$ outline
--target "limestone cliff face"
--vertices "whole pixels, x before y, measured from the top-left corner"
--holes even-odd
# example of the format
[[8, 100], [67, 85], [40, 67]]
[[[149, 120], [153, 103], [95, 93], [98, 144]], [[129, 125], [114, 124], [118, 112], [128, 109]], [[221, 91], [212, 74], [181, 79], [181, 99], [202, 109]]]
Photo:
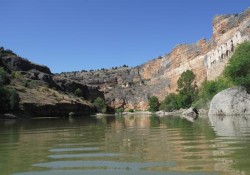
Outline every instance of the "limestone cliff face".
[[187, 70], [192, 70], [196, 75], [196, 81], [198, 86], [206, 79], [211, 80], [221, 75], [236, 46], [241, 43], [250, 39], [250, 8], [243, 13], [236, 15], [224, 15], [215, 17], [213, 21], [213, 37], [208, 41], [202, 39], [194, 44], [182, 44], [173, 49], [171, 53], [165, 55], [134, 68], [122, 68], [88, 72], [81, 72], [63, 73], [56, 76], [63, 77], [78, 81], [89, 86], [99, 87], [104, 94], [107, 102], [111, 107], [116, 108], [122, 107], [128, 109], [146, 110], [148, 107], [148, 97], [155, 95], [162, 101], [169, 92], [175, 92], [177, 88], [177, 81], [182, 73]]

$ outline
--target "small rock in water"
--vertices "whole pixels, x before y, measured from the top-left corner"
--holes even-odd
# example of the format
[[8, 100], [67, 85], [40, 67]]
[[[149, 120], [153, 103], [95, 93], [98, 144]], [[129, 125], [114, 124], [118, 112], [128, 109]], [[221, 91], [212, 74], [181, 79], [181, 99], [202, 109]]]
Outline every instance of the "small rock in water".
[[183, 117], [188, 119], [189, 120], [193, 121], [197, 119], [199, 114], [197, 109], [193, 107], [192, 107], [188, 109], [182, 113]]

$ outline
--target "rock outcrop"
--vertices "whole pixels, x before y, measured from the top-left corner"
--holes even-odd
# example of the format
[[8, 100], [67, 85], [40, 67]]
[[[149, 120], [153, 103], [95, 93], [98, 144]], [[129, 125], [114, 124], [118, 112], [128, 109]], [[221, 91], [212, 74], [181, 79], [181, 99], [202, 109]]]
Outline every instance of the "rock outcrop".
[[224, 90], [216, 95], [212, 100], [210, 106], [209, 113], [207, 114], [212, 115], [239, 115], [250, 114], [250, 94], [247, 93], [245, 89], [241, 87], [236, 87], [238, 88], [231, 88]]
[[205, 80], [213, 80], [221, 74], [233, 53], [235, 48], [238, 44], [248, 40], [250, 40], [250, 8], [244, 12], [237, 15], [223, 15], [215, 17], [213, 21], [213, 37], [208, 41], [202, 39], [194, 44], [185, 44], [179, 45], [173, 49], [171, 53], [164, 55], [139, 66], [131, 68], [124, 67], [111, 69], [105, 69], [97, 71], [84, 71], [78, 72], [62, 73], [56, 76], [71, 79], [90, 86], [96, 86], [100, 87], [100, 91], [104, 93], [107, 103], [114, 108], [119, 108], [121, 107], [126, 109], [147, 110], [148, 108], [148, 97], [152, 96], [156, 96], [162, 101], [168, 93], [175, 92], [177, 88], [177, 81], [182, 73], [187, 70], [192, 70], [196, 76], [196, 82], [198, 86]]
[[[48, 67], [35, 64], [18, 56], [11, 51], [0, 48], [0, 66], [11, 74], [17, 72], [21, 73], [22, 80], [15, 79], [16, 87], [21, 95], [21, 104], [37, 103], [37, 106], [41, 106], [42, 97], [36, 98], [36, 101], [26, 97], [30, 94], [34, 96], [39, 96], [39, 91], [44, 87], [48, 88], [44, 94], [45, 97], [52, 98], [52, 103], [44, 103], [56, 106], [65, 105], [65, 98], [68, 105], [76, 101], [84, 105], [89, 105], [81, 99], [71, 99], [70, 95], [78, 88], [82, 91], [84, 100], [92, 101], [98, 97], [104, 97], [108, 105], [112, 108], [123, 108], [126, 110], [132, 109], [139, 110], [148, 110], [148, 98], [152, 96], [157, 96], [161, 102], [166, 95], [172, 92], [176, 92], [177, 86], [177, 81], [183, 72], [187, 70], [192, 70], [196, 76], [196, 83], [198, 86], [205, 80], [211, 80], [221, 75], [223, 71], [234, 51], [236, 46], [240, 43], [250, 40], [250, 8], [243, 12], [237, 15], [223, 15], [215, 17], [213, 21], [213, 37], [208, 41], [202, 39], [196, 43], [192, 44], [182, 44], [175, 47], [171, 53], [161, 56], [142, 65], [131, 68], [126, 66], [110, 69], [104, 69], [96, 71], [85, 71], [64, 73], [53, 75]], [[49, 93], [58, 93], [57, 98]]]
[[[7, 73], [10, 80], [9, 84], [9, 88], [15, 89], [18, 93], [20, 97], [20, 112], [28, 115], [34, 117], [41, 116], [39, 117], [50, 116], [48, 117], [57, 116], [67, 116], [71, 111], [77, 115], [95, 112], [95, 107], [89, 102], [99, 97], [104, 98], [103, 93], [99, 91], [99, 87], [95, 86], [88, 86], [79, 82], [65, 78], [61, 77], [55, 77], [51, 72], [49, 68], [45, 66], [38, 65], [31, 62], [18, 56], [10, 50], [5, 50], [4, 48], [0, 48], [0, 66], [4, 68]], [[81, 97], [76, 97], [74, 93], [76, 89], [80, 89], [82, 93], [81, 92]]]
[[50, 69], [46, 66], [39, 65], [31, 62], [26, 59], [24, 59], [18, 56], [10, 50], [4, 50], [4, 48], [0, 48], [0, 58], [1, 56], [0, 62], [0, 66], [5, 68], [8, 72], [15, 71], [27, 71], [36, 70], [43, 73], [47, 74], [51, 74], [51, 73]]

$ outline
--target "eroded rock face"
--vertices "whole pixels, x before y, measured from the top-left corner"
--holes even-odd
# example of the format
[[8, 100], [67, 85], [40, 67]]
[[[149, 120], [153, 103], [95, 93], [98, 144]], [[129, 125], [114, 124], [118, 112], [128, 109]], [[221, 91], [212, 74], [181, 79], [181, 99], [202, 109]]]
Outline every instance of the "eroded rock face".
[[148, 97], [152, 96], [156, 96], [162, 101], [169, 92], [176, 92], [177, 86], [177, 81], [182, 73], [187, 70], [192, 70], [196, 76], [196, 84], [199, 86], [206, 79], [211, 80], [216, 78], [221, 74], [233, 53], [236, 46], [241, 43], [250, 39], [250, 8], [244, 12], [237, 15], [224, 15], [215, 17], [213, 21], [213, 37], [208, 41], [202, 39], [194, 44], [183, 44], [174, 48], [172, 52], [161, 57], [157, 58], [139, 66], [131, 68], [124, 68], [112, 69], [89, 72], [79, 72], [63, 73], [59, 75], [82, 83], [88, 85], [94, 85], [100, 87], [100, 91], [104, 93], [106, 101], [111, 107], [116, 108], [122, 107], [127, 109], [148, 110]]
[[[103, 93], [99, 91], [99, 86], [89, 86], [76, 81], [61, 77], [57, 77], [53, 75], [48, 67], [35, 64], [29, 61], [18, 56], [10, 50], [5, 50], [4, 48], [0, 48], [0, 66], [4, 68], [10, 78], [9, 86], [17, 91], [20, 97], [20, 101], [19, 105], [21, 112], [27, 113], [30, 116], [34, 117], [38, 116], [41, 117], [48, 116], [50, 117], [55, 116], [59, 117], [63, 116], [67, 116], [71, 111], [77, 115], [95, 112], [95, 108], [90, 102], [99, 97], [104, 97]], [[79, 88], [82, 93], [82, 97], [76, 97], [74, 94], [75, 90]]]
[[97, 86], [88, 86], [83, 84], [76, 81], [75, 81], [68, 79], [60, 77], [53, 77], [54, 82], [58, 85], [60, 90], [67, 93], [74, 93], [76, 89], [80, 89], [82, 93], [83, 98], [87, 100], [92, 101], [96, 99], [98, 97], [104, 98], [104, 97], [103, 93], [99, 91], [99, 87]]
[[18, 56], [11, 51], [7, 51], [2, 48], [0, 48], [0, 55], [1, 59], [0, 62], [0, 66], [4, 67], [6, 70], [13, 71], [27, 71], [36, 70], [40, 72], [42, 72], [46, 74], [51, 74], [51, 73], [50, 69], [46, 66], [39, 65], [31, 62]]
[[245, 89], [241, 87], [236, 87], [238, 88], [231, 88], [224, 90], [216, 95], [212, 100], [210, 106], [209, 113], [207, 114], [212, 115], [246, 115], [250, 114], [250, 94], [247, 93]]

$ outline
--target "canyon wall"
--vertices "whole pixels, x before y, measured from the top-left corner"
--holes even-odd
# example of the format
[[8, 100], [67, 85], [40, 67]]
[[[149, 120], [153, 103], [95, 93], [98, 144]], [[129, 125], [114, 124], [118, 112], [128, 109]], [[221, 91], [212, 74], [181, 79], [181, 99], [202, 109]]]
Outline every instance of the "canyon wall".
[[211, 80], [221, 75], [223, 71], [234, 51], [236, 46], [240, 43], [250, 40], [250, 7], [245, 11], [236, 15], [226, 15], [216, 16], [213, 21], [213, 37], [208, 41], [202, 39], [194, 44], [183, 44], [179, 45], [172, 50], [172, 52], [161, 57], [157, 58], [139, 66], [131, 68], [124, 67], [109, 69], [104, 69], [97, 71], [87, 71], [63, 73], [56, 75], [58, 77], [62, 77], [80, 82], [84, 84], [98, 88], [104, 94], [107, 104], [114, 108], [120, 108], [142, 110], [147, 110], [148, 106], [148, 98], [153, 95], [158, 97], [162, 101], [168, 93], [175, 92], [177, 88], [177, 81], [182, 73], [187, 70], [192, 70], [196, 76], [196, 82], [198, 86], [205, 80]]

